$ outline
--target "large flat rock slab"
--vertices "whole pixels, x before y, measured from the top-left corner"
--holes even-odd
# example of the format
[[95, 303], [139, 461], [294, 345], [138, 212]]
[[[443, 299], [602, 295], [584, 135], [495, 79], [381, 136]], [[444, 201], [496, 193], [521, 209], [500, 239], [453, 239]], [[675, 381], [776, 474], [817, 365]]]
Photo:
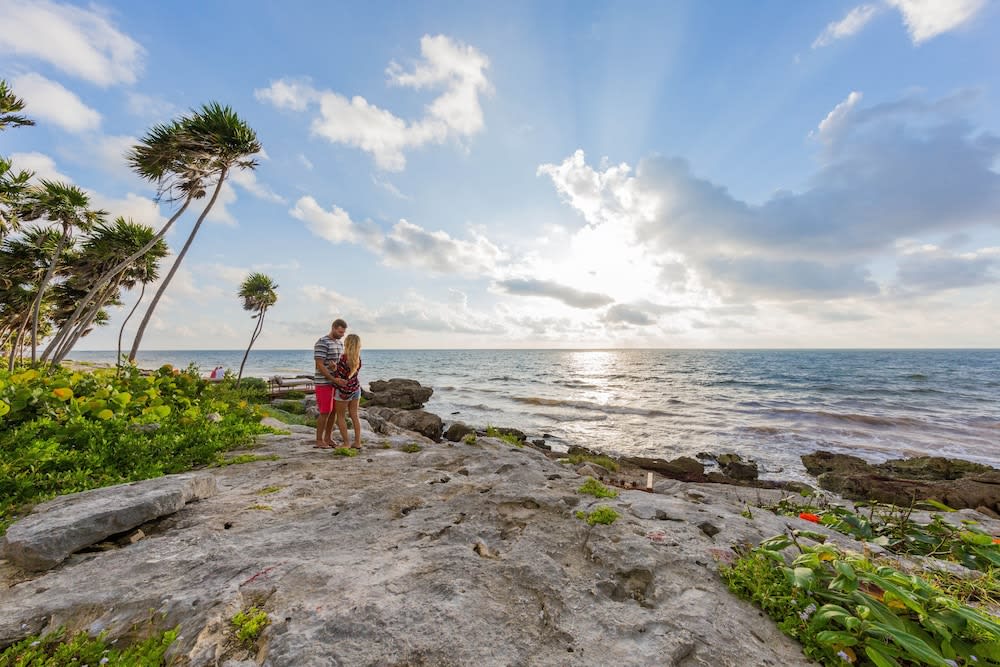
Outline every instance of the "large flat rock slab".
[[2, 547], [3, 557], [24, 569], [38, 571], [52, 568], [76, 551], [101, 541], [109, 536], [129, 530], [154, 519], [174, 513], [191, 501], [211, 496], [216, 493], [216, 477], [206, 473], [189, 473], [106, 487], [63, 496], [37, 506], [32, 513], [8, 528]]

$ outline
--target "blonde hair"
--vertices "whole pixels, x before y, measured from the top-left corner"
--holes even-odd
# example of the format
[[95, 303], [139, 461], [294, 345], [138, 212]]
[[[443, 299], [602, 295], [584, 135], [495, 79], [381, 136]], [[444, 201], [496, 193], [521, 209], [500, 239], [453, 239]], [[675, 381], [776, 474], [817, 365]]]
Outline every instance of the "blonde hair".
[[361, 363], [360, 357], [361, 345], [360, 337], [355, 334], [350, 334], [345, 337], [344, 344], [344, 354], [346, 357], [350, 368], [351, 376], [357, 373]]

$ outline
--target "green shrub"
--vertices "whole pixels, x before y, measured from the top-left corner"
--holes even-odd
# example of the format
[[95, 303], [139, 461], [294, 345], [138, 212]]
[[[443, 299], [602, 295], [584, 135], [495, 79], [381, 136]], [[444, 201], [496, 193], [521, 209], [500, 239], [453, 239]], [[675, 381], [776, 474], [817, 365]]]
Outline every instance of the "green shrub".
[[251, 648], [261, 633], [269, 624], [270, 620], [266, 612], [254, 605], [238, 612], [232, 617], [231, 622], [237, 641], [247, 648]]
[[[805, 655], [825, 665], [857, 664], [883, 666], [890, 665], [1000, 665], [1000, 624], [996, 619], [945, 594], [922, 577], [906, 573], [862, 555], [845, 552], [829, 544], [804, 545], [802, 539], [819, 540], [825, 536], [807, 531], [796, 531], [770, 539], [751, 549], [743, 549], [734, 565], [721, 567], [721, 576], [733, 592], [755, 603], [778, 623], [780, 630], [801, 641]], [[800, 554], [787, 566], [781, 551], [794, 545]]]
[[276, 401], [272, 403], [273, 406], [285, 412], [300, 415], [305, 414], [306, 409], [304, 404], [300, 401], [294, 400], [282, 400], [280, 401]]
[[522, 447], [524, 443], [515, 435], [510, 433], [505, 433], [494, 427], [488, 424], [486, 431], [486, 436], [497, 438], [515, 446]]
[[352, 457], [357, 456], [359, 452], [357, 449], [349, 447], [340, 447], [333, 449], [332, 454], [338, 456], [348, 457]]
[[619, 466], [617, 462], [609, 457], [601, 455], [581, 454], [574, 454], [567, 457], [567, 462], [572, 465], [576, 465], [582, 462], [589, 462], [594, 463], [614, 472], [618, 470]]
[[473, 445], [477, 443], [477, 437], [475, 433], [468, 433], [462, 439], [463, 444]]
[[[0, 371], [0, 501], [0, 533], [29, 506], [58, 495], [179, 472], [218, 461], [222, 452], [252, 444], [255, 435], [268, 431], [260, 425], [258, 409], [219, 383], [207, 383], [194, 372], [176, 373], [168, 365], [146, 376], [133, 366], [82, 373], [58, 368], [45, 374], [33, 369], [15, 373]], [[212, 412], [222, 416], [218, 421], [207, 418]]]
[[0, 667], [64, 667], [70, 665], [102, 665], [126, 667], [137, 666], [152, 667], [166, 664], [164, 654], [179, 634], [177, 628], [153, 634], [146, 640], [127, 646], [119, 646], [114, 642], [108, 642], [106, 632], [91, 638], [84, 630], [66, 640], [63, 628], [43, 636], [31, 636], [6, 648], [0, 655]]
[[607, 506], [599, 506], [589, 513], [578, 511], [576, 514], [577, 518], [585, 521], [588, 525], [593, 526], [599, 524], [610, 525], [621, 516], [612, 508]]
[[422, 451], [422, 447], [416, 443], [410, 443], [401, 447], [401, 451], [409, 453], [414, 453]]
[[588, 477], [582, 486], [578, 489], [578, 493], [590, 495], [599, 498], [615, 498], [619, 495], [617, 491], [609, 488], [593, 478]]

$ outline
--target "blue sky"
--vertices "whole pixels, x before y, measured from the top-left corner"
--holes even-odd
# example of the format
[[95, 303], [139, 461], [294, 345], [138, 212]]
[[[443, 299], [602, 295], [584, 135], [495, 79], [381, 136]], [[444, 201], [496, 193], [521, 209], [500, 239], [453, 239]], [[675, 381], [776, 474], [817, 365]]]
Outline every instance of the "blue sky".
[[[102, 208], [159, 227], [172, 212], [151, 202], [152, 189], [128, 171], [122, 153], [151, 126], [212, 100], [231, 105], [255, 128], [265, 149], [256, 171], [234, 175], [159, 307], [143, 345], [148, 349], [243, 348], [254, 324], [235, 296], [238, 284], [249, 271], [264, 271], [281, 286], [257, 348], [306, 348], [339, 316], [371, 347], [994, 347], [1000, 344], [1000, 44], [1000, 6], [986, 0], [883, 0], [879, 2], [641, 3], [637, 2], [371, 3], [283, 2], [65, 3], [0, 0], [0, 73], [26, 101], [39, 126], [0, 135], [0, 152], [43, 177], [59, 176], [86, 188]], [[113, 349], [126, 307], [79, 345], [83, 349]], [[197, 215], [191, 212], [167, 235], [172, 249], [180, 248]]]

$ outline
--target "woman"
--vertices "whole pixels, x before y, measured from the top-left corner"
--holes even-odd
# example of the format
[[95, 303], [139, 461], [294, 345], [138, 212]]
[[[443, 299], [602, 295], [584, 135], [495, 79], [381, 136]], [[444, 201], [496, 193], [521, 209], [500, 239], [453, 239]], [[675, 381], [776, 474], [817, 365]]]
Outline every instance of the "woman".
[[359, 336], [351, 334], [344, 339], [344, 352], [341, 356], [334, 371], [334, 377], [345, 381], [336, 385], [335, 396], [335, 417], [342, 439], [344, 448], [348, 446], [348, 434], [346, 422], [346, 415], [349, 410], [355, 433], [354, 441], [351, 447], [360, 449], [361, 441], [361, 425], [358, 412], [361, 393], [360, 383], [358, 375], [361, 365], [361, 360], [360, 356], [361, 344]]

